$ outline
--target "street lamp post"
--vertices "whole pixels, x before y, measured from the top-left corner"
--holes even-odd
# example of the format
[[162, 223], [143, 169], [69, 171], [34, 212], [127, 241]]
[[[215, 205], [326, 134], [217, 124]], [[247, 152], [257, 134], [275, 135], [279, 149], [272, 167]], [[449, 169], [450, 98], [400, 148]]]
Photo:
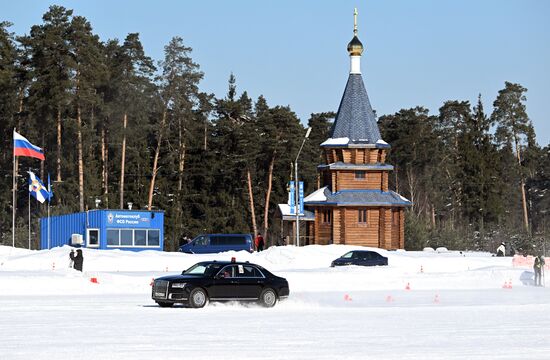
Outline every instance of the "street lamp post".
[[296, 246], [300, 246], [299, 235], [300, 228], [299, 219], [300, 214], [299, 213], [299, 188], [298, 165], [298, 159], [304, 145], [311, 132], [311, 127], [308, 127], [307, 131], [304, 137], [303, 141], [296, 157], [295, 164], [295, 203], [296, 225]]

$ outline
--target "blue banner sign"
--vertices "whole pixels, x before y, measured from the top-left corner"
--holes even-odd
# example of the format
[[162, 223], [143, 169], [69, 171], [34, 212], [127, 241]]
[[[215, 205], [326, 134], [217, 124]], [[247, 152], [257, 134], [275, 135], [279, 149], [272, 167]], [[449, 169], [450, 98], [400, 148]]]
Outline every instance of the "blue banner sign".
[[151, 212], [138, 212], [108, 211], [107, 214], [107, 226], [112, 227], [150, 227], [151, 216]]
[[290, 210], [290, 214], [295, 214], [295, 190], [294, 181], [290, 181], [289, 190], [289, 200]]
[[298, 188], [299, 192], [299, 213], [302, 214], [304, 213], [304, 183], [301, 181], [300, 180]]

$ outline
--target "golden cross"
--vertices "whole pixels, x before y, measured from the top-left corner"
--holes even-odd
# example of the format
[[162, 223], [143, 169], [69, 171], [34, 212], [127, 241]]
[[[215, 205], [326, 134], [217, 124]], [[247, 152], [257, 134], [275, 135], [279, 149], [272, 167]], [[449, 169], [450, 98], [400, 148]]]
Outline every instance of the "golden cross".
[[354, 35], [357, 35], [357, 17], [358, 13], [357, 8], [354, 8]]

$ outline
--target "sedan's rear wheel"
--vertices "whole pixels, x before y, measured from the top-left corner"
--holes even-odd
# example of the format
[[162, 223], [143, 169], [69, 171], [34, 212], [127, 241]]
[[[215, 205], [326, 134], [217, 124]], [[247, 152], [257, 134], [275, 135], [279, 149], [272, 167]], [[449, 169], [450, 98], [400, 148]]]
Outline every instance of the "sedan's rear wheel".
[[189, 297], [189, 305], [194, 308], [201, 308], [205, 306], [208, 301], [208, 297], [204, 289], [200, 288], [195, 288], [197, 289], [192, 290]]
[[260, 296], [260, 304], [265, 307], [272, 307], [276, 304], [277, 300], [277, 296], [274, 290], [270, 288], [268, 288], [263, 290]]

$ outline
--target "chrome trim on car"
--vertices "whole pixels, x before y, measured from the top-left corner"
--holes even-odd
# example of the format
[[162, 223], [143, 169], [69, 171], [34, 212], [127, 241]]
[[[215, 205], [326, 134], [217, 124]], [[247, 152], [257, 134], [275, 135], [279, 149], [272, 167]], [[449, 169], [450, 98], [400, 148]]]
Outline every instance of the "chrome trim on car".
[[170, 293], [168, 298], [169, 300], [180, 301], [187, 301], [188, 299], [189, 298], [185, 297], [175, 299], [174, 300], [173, 295], [181, 295], [183, 294], [174, 293]]
[[259, 300], [259, 298], [254, 297], [252, 298], [210, 298], [211, 301], [246, 301], [255, 300]]
[[[152, 297], [155, 299], [167, 299], [168, 297], [169, 291], [168, 293], [169, 282], [165, 280], [155, 280], [153, 286], [152, 293]], [[164, 294], [162, 295], [159, 294]]]

